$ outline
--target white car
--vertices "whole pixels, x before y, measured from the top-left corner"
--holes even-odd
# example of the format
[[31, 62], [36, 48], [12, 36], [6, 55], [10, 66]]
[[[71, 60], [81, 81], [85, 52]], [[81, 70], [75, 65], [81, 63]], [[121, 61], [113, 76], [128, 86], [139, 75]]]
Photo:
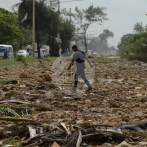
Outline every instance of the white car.
[[[38, 50], [35, 50], [35, 58], [38, 58]], [[40, 55], [42, 59], [44, 56], [43, 52], [40, 50]]]
[[29, 57], [29, 53], [25, 50], [19, 50], [17, 53], [17, 55], [20, 55], [24, 57]]

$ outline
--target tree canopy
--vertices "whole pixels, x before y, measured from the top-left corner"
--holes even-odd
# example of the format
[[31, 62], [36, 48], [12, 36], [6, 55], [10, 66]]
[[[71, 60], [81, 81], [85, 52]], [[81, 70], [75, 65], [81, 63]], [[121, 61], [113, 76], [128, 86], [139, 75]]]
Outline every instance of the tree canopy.
[[106, 18], [107, 14], [105, 12], [106, 8], [102, 7], [95, 7], [92, 5], [91, 5], [86, 9], [82, 9], [80, 10], [77, 6], [75, 9], [76, 13], [75, 16], [75, 20], [77, 21], [76, 23], [78, 24], [84, 35], [84, 42], [86, 53], [87, 51], [87, 47], [86, 34], [87, 30], [91, 24], [96, 22], [100, 24], [101, 25], [104, 20], [108, 20], [108, 18]]
[[0, 8], [0, 29], [1, 27], [0, 32], [0, 40], [1, 44], [9, 44], [15, 46], [17, 45], [17, 38], [19, 38], [23, 36], [22, 32], [17, 27], [17, 19], [16, 19], [14, 14], [2, 8]]
[[[38, 51], [38, 58], [40, 58], [40, 48], [41, 44], [46, 42], [47, 43], [45, 44], [50, 46], [50, 55], [53, 56], [59, 56], [59, 48], [62, 47], [63, 49], [67, 47], [71, 38], [73, 37], [73, 33], [74, 29], [73, 30], [73, 25], [67, 21], [63, 18], [59, 16], [58, 11], [55, 11], [52, 6], [54, 6], [53, 3], [49, 3], [49, 4], [44, 0], [36, 0], [35, 3], [35, 22], [36, 39]], [[17, 8], [19, 18], [19, 22], [21, 26], [32, 29], [32, 13], [33, 1], [27, 0], [21, 0], [21, 2], [13, 6], [14, 9]], [[64, 33], [61, 36], [63, 46], [62, 44], [62, 46], [56, 41], [57, 35], [60, 32]]]

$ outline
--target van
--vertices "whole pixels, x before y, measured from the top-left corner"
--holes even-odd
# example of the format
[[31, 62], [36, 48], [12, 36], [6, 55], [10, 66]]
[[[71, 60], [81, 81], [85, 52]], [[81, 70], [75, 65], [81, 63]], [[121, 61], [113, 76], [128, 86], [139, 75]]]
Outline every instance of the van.
[[[38, 50], [35, 50], [35, 58], [38, 58]], [[43, 52], [40, 50], [40, 55], [42, 59], [44, 56]]]
[[45, 58], [47, 55], [47, 50], [45, 49], [40, 49], [40, 50], [44, 55]]
[[4, 51], [5, 53], [6, 49], [9, 55], [9, 57], [8, 55], [9, 59], [12, 59], [14, 57], [13, 54], [13, 46], [11, 45], [0, 44], [0, 57], [1, 55], [4, 59]]

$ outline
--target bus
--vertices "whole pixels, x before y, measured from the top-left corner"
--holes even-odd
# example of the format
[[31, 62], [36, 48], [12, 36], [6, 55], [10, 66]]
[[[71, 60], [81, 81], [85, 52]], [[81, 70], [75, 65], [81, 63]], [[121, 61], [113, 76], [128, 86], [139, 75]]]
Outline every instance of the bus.
[[13, 46], [11, 45], [0, 44], [0, 57], [1, 55], [4, 59], [4, 53], [7, 49], [7, 51], [9, 55], [9, 57], [8, 55], [9, 59], [12, 59], [13, 57]]

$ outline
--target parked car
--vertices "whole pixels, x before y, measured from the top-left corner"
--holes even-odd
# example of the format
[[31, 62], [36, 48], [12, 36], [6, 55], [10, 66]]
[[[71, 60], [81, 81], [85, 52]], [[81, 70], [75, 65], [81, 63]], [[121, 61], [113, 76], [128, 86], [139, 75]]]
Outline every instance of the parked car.
[[90, 55], [92, 55], [92, 50], [88, 50], [87, 53]]
[[29, 57], [29, 53], [25, 50], [19, 50], [17, 53], [17, 55], [20, 55], [24, 57]]
[[[35, 58], [38, 58], [38, 50], [35, 50]], [[40, 55], [42, 59], [44, 56], [43, 51], [40, 50]]]
[[98, 53], [94, 52], [93, 55], [96, 55]]

